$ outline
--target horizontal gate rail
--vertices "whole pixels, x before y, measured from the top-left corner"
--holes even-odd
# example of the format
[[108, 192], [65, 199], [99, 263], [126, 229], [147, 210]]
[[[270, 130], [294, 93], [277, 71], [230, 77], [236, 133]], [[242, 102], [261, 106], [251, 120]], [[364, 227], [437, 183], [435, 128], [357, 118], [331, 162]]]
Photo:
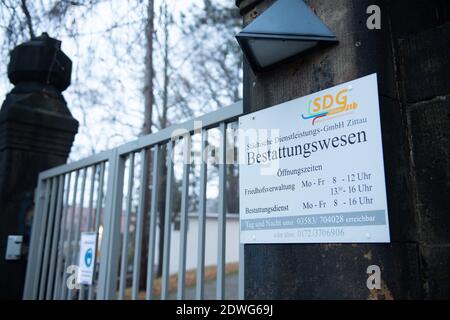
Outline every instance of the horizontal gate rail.
[[[204, 299], [206, 220], [206, 192], [208, 171], [205, 152], [207, 145], [208, 131], [213, 128], [222, 134], [219, 145], [218, 187], [219, 210], [217, 218], [217, 254], [217, 275], [215, 295], [217, 299], [225, 299], [226, 201], [225, 197], [226, 179], [226, 139], [227, 125], [235, 122], [243, 112], [242, 101], [191, 120], [139, 138], [134, 141], [75, 162], [53, 168], [40, 173], [35, 196], [35, 205], [24, 295], [24, 299], [138, 299], [169, 298], [171, 253], [171, 231], [174, 213], [173, 198], [175, 183], [173, 154], [178, 140], [182, 141], [185, 156], [191, 153], [192, 135], [199, 134], [201, 141], [200, 187], [196, 249], [187, 247], [188, 212], [190, 162], [183, 163], [182, 172], [179, 247], [179, 253], [174, 252], [179, 259], [176, 299], [185, 299], [186, 262], [188, 253], [197, 253], [196, 282], [195, 295], [196, 299]], [[93, 285], [78, 285], [70, 268], [78, 266], [81, 232], [97, 232], [97, 251], [94, 266]], [[154, 297], [155, 257], [157, 253], [157, 232], [164, 232], [162, 257], [163, 264], [160, 297]], [[165, 201], [163, 213], [164, 220], [159, 222], [158, 192], [160, 188], [161, 167], [167, 168], [165, 179]], [[140, 295], [142, 283], [146, 284], [145, 296]], [[148, 258], [147, 265], [140, 265], [145, 254]], [[127, 277], [129, 268], [133, 268], [131, 279]], [[127, 289], [127, 280], [131, 281], [131, 291]], [[146, 272], [146, 279], [141, 279], [142, 270]], [[144, 238], [144, 230], [148, 230], [148, 236]], [[128, 256], [133, 255], [130, 263]]]
[[141, 138], [118, 147], [118, 153], [121, 155], [140, 150], [140, 149], [154, 145], [163, 143], [175, 138], [174, 133], [178, 133], [180, 137], [186, 134], [187, 132], [192, 133], [196, 130], [207, 129], [218, 125], [222, 122], [230, 122], [236, 120], [238, 116], [242, 115], [243, 109], [242, 101], [234, 104], [189, 121], [166, 128], [146, 136], [141, 137]]

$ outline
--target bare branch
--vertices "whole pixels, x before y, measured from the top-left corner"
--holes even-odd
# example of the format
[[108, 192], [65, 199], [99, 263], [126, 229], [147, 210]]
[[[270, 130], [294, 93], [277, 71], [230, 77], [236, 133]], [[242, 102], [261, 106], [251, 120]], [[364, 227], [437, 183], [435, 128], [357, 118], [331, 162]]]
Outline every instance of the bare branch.
[[26, 18], [26, 22], [28, 27], [30, 38], [34, 38], [35, 36], [31, 15], [30, 15], [26, 1], [27, 0], [21, 0], [21, 8]]

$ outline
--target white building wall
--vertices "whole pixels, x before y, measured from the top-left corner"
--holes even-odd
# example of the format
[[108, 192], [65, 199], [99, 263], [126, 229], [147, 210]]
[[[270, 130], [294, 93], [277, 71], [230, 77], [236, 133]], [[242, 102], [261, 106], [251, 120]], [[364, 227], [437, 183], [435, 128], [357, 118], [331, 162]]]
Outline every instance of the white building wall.
[[[208, 214], [206, 219], [205, 250], [205, 266], [217, 265], [218, 237], [218, 231], [217, 215], [213, 214]], [[226, 263], [239, 262], [239, 221], [238, 216], [231, 216], [227, 216], [226, 231]], [[196, 214], [190, 214], [188, 220], [187, 247], [187, 251], [186, 270], [195, 269], [197, 268], [198, 235], [198, 219]], [[180, 230], [174, 230], [174, 224], [172, 223], [170, 254], [170, 273], [177, 273], [179, 266], [180, 238]]]

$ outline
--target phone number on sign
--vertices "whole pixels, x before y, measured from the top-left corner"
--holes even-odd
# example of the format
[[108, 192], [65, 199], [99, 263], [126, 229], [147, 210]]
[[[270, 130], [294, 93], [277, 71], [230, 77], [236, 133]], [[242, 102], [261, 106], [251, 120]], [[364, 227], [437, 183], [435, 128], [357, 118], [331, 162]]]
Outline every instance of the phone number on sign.
[[316, 217], [314, 216], [302, 217], [298, 217], [297, 220], [297, 224], [300, 225], [306, 225], [327, 224], [340, 224], [344, 222], [344, 216], [342, 215], [330, 215], [328, 216], [320, 216]]
[[345, 234], [344, 230], [340, 228], [330, 228], [328, 229], [312, 229], [298, 230], [298, 237], [306, 237], [304, 238], [311, 237], [343, 237]]

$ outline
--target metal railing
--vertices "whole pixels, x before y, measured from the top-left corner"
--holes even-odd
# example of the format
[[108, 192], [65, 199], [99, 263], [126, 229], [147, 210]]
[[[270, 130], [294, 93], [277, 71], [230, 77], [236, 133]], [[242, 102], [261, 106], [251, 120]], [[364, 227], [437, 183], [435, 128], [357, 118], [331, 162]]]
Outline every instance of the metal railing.
[[[39, 176], [35, 197], [35, 204], [24, 294], [24, 299], [122, 299], [126, 298], [139, 299], [169, 298], [171, 232], [173, 223], [175, 182], [174, 159], [174, 149], [179, 147], [181, 140], [183, 148], [183, 162], [176, 172], [181, 174], [181, 198], [179, 206], [180, 224], [180, 239], [176, 299], [185, 299], [188, 217], [192, 186], [190, 180], [193, 165], [190, 159], [193, 150], [192, 141], [195, 134], [200, 136], [200, 158], [197, 201], [198, 217], [198, 231], [195, 299], [205, 299], [205, 228], [207, 204], [206, 198], [208, 169], [208, 131], [219, 130], [217, 167], [218, 173], [217, 257], [216, 299], [225, 298], [226, 256], [226, 218], [227, 140], [227, 130], [233, 130], [235, 122], [242, 113], [242, 102], [234, 104], [190, 121], [167, 128], [118, 147], [70, 164], [64, 165], [42, 172]], [[72, 266], [77, 266], [81, 232], [96, 232], [98, 240], [93, 285], [77, 287], [76, 280], [68, 270]], [[160, 280], [160, 296], [155, 298], [155, 257], [159, 247], [163, 248], [162, 276]], [[128, 268], [130, 255], [132, 268], [131, 291], [127, 290]], [[163, 245], [157, 246], [158, 222], [164, 232]], [[242, 298], [243, 266], [240, 260], [239, 295]], [[160, 193], [165, 189], [164, 215], [161, 214]], [[142, 269], [146, 268], [145, 295], [142, 295]], [[147, 260], [146, 267], [141, 261], [146, 255]], [[147, 229], [148, 239], [142, 239]], [[163, 217], [165, 221], [159, 221], [159, 217]]]

